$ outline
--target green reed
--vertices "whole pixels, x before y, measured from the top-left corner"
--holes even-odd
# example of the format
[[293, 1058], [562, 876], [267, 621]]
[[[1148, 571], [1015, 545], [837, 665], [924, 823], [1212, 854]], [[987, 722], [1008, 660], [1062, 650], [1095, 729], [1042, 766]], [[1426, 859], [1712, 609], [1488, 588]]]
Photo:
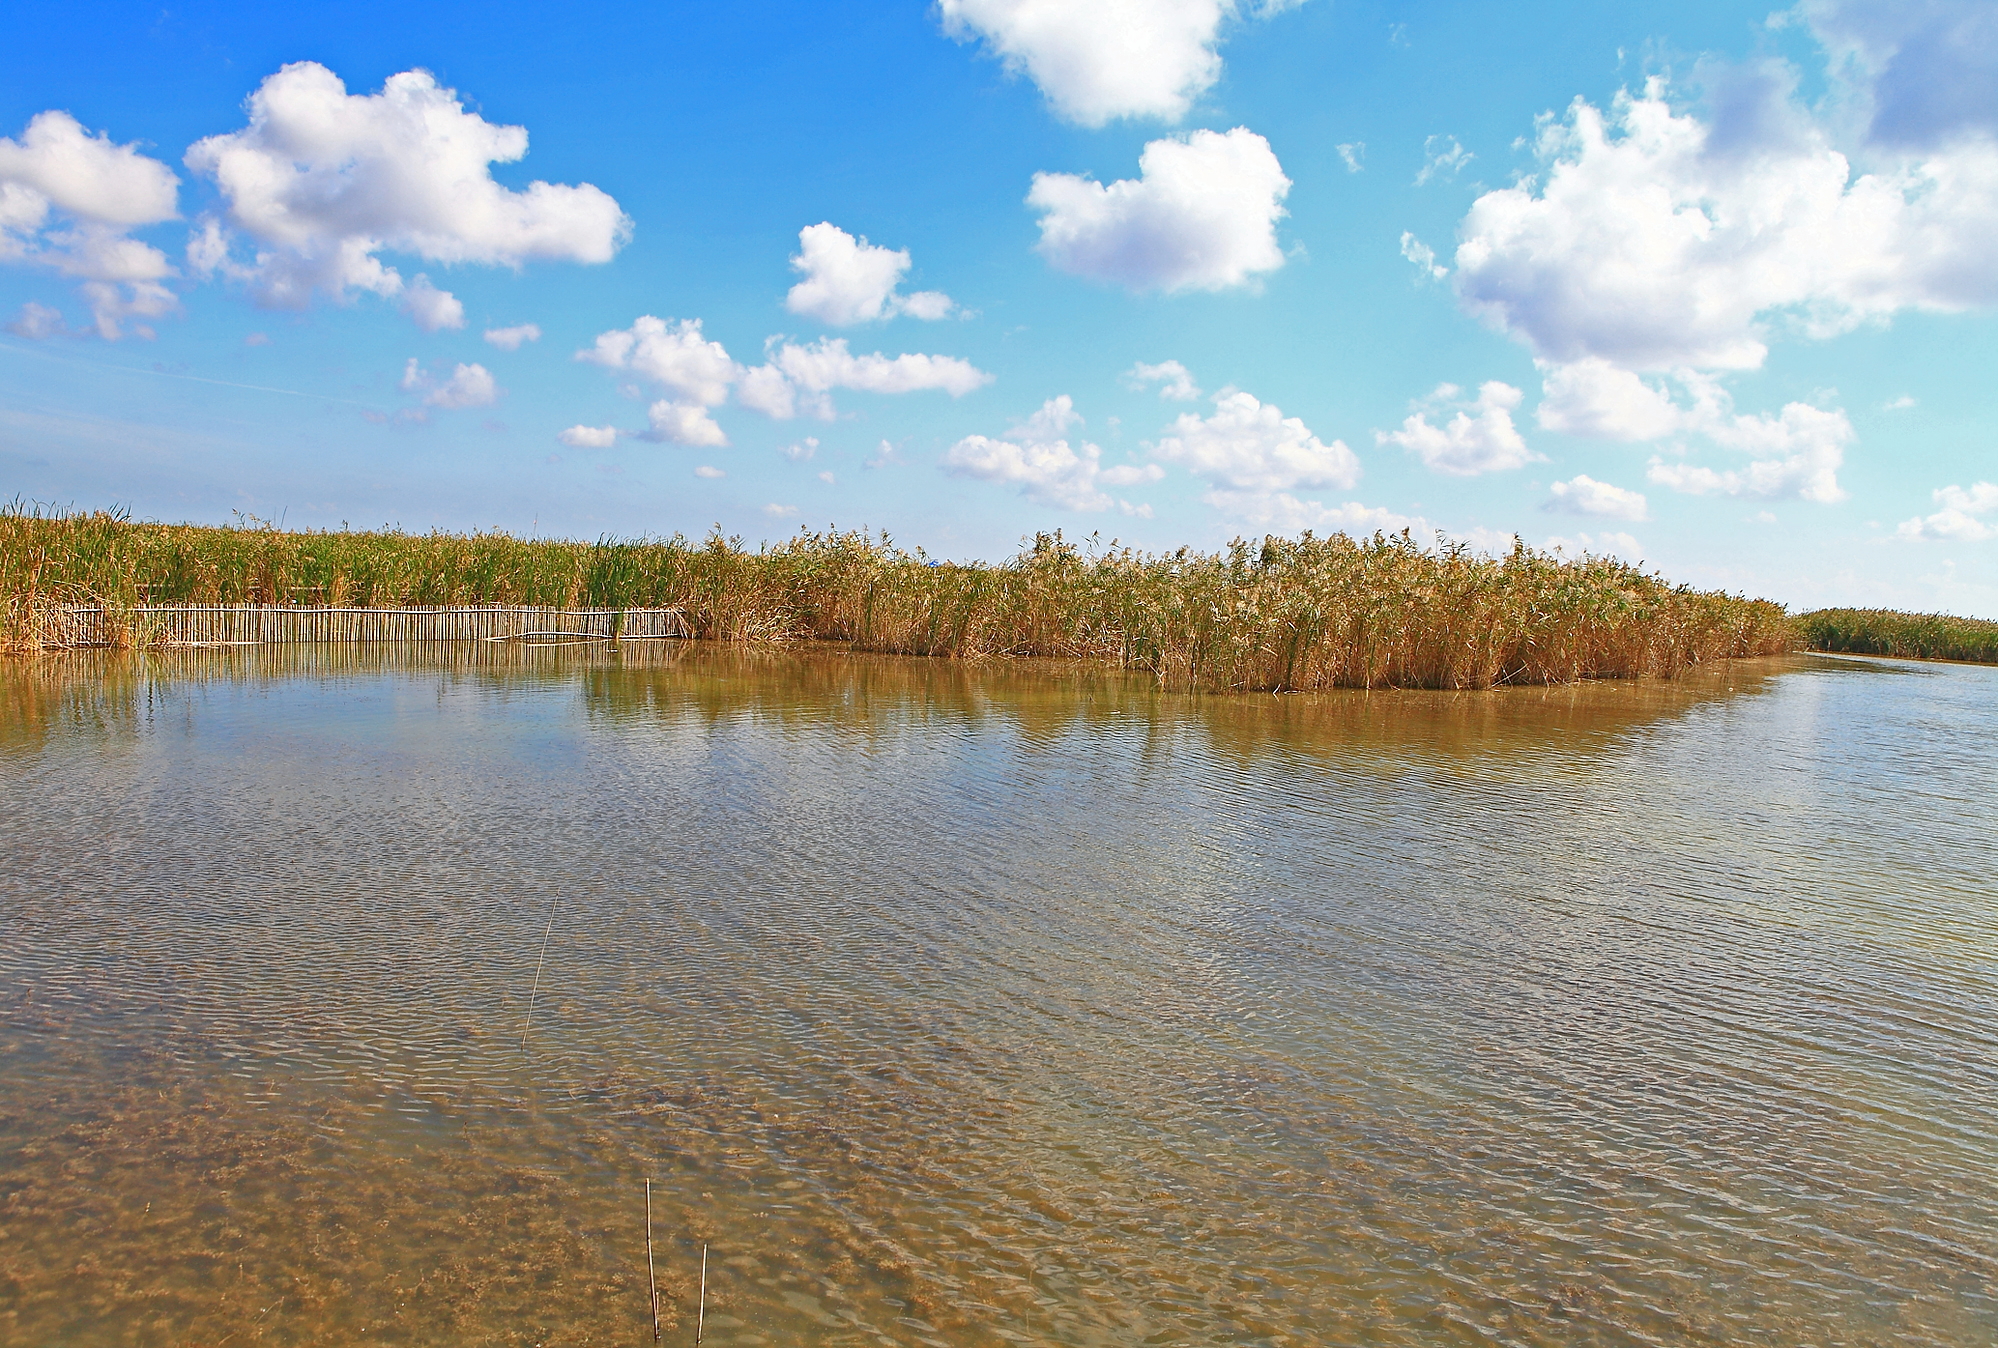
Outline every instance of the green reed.
[[[1798, 638], [1781, 605], [1679, 586], [1610, 558], [1566, 559], [1520, 546], [1497, 558], [1446, 542], [1428, 548], [1406, 534], [1237, 540], [1220, 553], [1151, 553], [1043, 533], [1003, 564], [942, 563], [866, 532], [812, 531], [753, 549], [722, 535], [586, 542], [522, 539], [502, 532], [282, 531], [252, 520], [247, 528], [139, 523], [117, 513], [61, 513], [19, 504], [0, 510], [0, 645], [35, 649], [52, 606], [90, 601], [119, 614], [151, 603], [416, 606], [475, 604], [679, 608], [697, 637], [737, 641], [837, 640], [865, 650], [947, 657], [1023, 656], [1101, 660], [1152, 672], [1166, 687], [1274, 690], [1350, 687], [1482, 688], [1502, 684], [1671, 675], [1691, 664], [1793, 649]], [[121, 628], [136, 645], [144, 634], [132, 621]]]
[[1913, 614], [1887, 610], [1823, 609], [1801, 615], [1794, 620], [1805, 643], [1813, 650], [1998, 664], [1998, 622], [1934, 614]]

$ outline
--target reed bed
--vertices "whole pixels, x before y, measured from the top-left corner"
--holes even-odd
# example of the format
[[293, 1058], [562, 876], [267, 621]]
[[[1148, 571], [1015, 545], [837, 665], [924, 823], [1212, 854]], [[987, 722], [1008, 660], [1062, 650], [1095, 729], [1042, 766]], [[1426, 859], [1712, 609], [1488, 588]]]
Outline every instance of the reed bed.
[[1794, 620], [1810, 650], [1983, 663], [1998, 663], [1998, 622], [1935, 614], [1915, 614], [1886, 610], [1852, 609], [1823, 609], [1801, 615]]
[[1415, 687], [1452, 689], [1673, 675], [1691, 665], [1794, 649], [1797, 633], [1781, 605], [1679, 586], [1610, 558], [1566, 559], [1520, 546], [1497, 558], [1445, 541], [1427, 547], [1406, 534], [1240, 539], [1220, 553], [1149, 553], [1044, 533], [999, 565], [942, 563], [880, 535], [827, 530], [752, 549], [724, 535], [585, 542], [522, 539], [501, 532], [415, 535], [390, 530], [306, 532], [134, 522], [119, 513], [59, 513], [18, 504], [0, 511], [0, 644], [22, 651], [60, 644], [56, 618], [66, 607], [93, 606], [112, 644], [146, 645], [145, 610], [171, 606], [383, 609], [477, 606], [676, 611], [690, 637], [739, 642], [835, 641], [871, 651], [955, 658], [1010, 656], [1099, 660], [1150, 672], [1166, 687], [1218, 690]]

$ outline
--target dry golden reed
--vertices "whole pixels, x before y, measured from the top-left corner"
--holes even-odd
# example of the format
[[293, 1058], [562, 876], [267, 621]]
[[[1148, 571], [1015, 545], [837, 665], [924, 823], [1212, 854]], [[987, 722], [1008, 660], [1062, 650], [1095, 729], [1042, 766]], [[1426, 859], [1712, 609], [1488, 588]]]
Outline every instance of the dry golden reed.
[[[1481, 688], [1501, 684], [1672, 675], [1690, 664], [1790, 650], [1798, 639], [1781, 605], [1674, 585], [1609, 557], [1564, 558], [1522, 547], [1496, 559], [1444, 541], [1427, 548], [1406, 534], [1237, 540], [1221, 553], [1147, 553], [1044, 533], [1000, 565], [940, 563], [875, 534], [809, 531], [755, 550], [724, 536], [582, 542], [520, 539], [502, 532], [414, 535], [395, 531], [287, 532], [261, 525], [222, 527], [136, 523], [117, 513], [56, 513], [19, 504], [0, 511], [0, 641], [16, 651], [52, 644], [61, 605], [94, 602], [116, 615], [150, 604], [248, 604], [364, 606], [545, 605], [578, 608], [679, 608], [697, 638], [738, 641], [840, 641], [865, 650], [946, 657], [1027, 656], [1102, 660], [1152, 672], [1165, 686], [1220, 690], [1298, 690], [1333, 687]], [[138, 623], [110, 624], [137, 642]]]
[[1825, 609], [1803, 614], [1795, 620], [1810, 649], [1910, 658], [1998, 664], [1998, 622], [1936, 614], [1915, 614], [1884, 610], [1854, 609]]

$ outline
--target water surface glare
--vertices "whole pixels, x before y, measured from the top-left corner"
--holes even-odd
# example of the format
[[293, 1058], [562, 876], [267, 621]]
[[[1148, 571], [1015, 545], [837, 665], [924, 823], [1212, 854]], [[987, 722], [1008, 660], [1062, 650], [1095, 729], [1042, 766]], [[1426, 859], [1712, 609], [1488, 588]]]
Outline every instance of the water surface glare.
[[1998, 1330], [1998, 669], [1786, 656], [1674, 682], [1468, 694], [1176, 697], [1110, 673], [678, 647], [614, 655], [589, 648], [433, 657], [309, 650], [76, 659], [0, 666], [0, 1341], [11, 1345], [649, 1343], [643, 1183], [650, 1179], [666, 1341], [692, 1343], [701, 1244], [711, 1248], [706, 1338], [715, 1345], [1982, 1344]]

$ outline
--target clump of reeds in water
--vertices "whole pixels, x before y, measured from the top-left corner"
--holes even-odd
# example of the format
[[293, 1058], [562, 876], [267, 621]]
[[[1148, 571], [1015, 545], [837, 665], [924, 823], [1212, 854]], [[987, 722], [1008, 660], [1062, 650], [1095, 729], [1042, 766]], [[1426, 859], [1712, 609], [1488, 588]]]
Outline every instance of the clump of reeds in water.
[[[545, 605], [578, 608], [679, 608], [696, 638], [744, 641], [836, 641], [873, 651], [964, 658], [1015, 656], [1096, 659], [1152, 672], [1166, 686], [1191, 689], [1454, 688], [1675, 674], [1688, 665], [1792, 649], [1796, 632], [1779, 604], [1681, 587], [1609, 557], [1564, 558], [1519, 546], [1498, 558], [1445, 542], [1425, 547], [1407, 534], [1241, 539], [1219, 553], [1146, 553], [1043, 534], [1004, 564], [941, 563], [874, 534], [809, 531], [754, 550], [723, 536], [578, 542], [522, 539], [501, 532], [415, 535], [392, 530], [320, 532], [137, 523], [115, 513], [65, 514], [18, 506], [0, 511], [0, 593], [6, 605], [1, 639], [18, 649], [40, 646], [54, 604], [98, 602], [114, 614], [150, 604], [431, 605]], [[135, 623], [123, 629], [135, 644], [145, 635]]]
[[1802, 615], [1795, 620], [1806, 644], [1813, 650], [1998, 664], [1998, 622], [1934, 614], [1917, 614], [1871, 609], [1822, 609]]

